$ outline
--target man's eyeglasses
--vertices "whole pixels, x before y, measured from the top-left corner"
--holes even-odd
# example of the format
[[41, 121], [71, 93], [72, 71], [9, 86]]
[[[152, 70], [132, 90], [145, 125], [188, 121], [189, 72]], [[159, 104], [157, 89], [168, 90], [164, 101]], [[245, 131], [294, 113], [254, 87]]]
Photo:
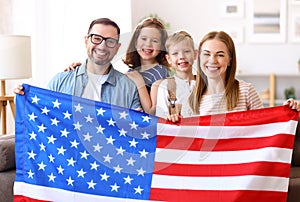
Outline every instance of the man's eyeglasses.
[[110, 48], [114, 48], [118, 43], [118, 40], [113, 38], [107, 38], [100, 35], [94, 34], [89, 34], [88, 37], [90, 37], [90, 40], [93, 44], [98, 45], [102, 43], [102, 41], [105, 41], [106, 46]]

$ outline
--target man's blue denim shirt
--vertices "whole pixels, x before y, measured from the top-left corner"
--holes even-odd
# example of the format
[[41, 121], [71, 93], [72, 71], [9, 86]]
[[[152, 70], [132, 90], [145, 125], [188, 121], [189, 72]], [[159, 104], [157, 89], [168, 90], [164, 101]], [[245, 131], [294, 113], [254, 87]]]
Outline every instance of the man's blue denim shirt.
[[[137, 88], [133, 81], [124, 74], [114, 69], [111, 64], [106, 82], [102, 85], [101, 94], [101, 101], [110, 104], [133, 109], [141, 108], [141, 106], [138, 93]], [[81, 97], [86, 86], [88, 81], [86, 70], [86, 61], [74, 71], [66, 72], [62, 72], [53, 77], [48, 84], [48, 89], [55, 91], [73, 95]]]

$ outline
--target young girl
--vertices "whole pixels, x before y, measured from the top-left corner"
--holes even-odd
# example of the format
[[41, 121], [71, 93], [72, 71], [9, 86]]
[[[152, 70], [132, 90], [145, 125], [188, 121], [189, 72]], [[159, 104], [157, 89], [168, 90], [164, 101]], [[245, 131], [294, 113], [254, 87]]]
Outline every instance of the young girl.
[[[166, 44], [167, 53], [166, 56], [167, 60], [172, 67], [176, 70], [174, 77], [165, 79], [161, 81], [156, 82], [155, 85], [158, 85], [157, 91], [157, 95], [153, 96], [154, 92], [151, 92], [152, 96], [152, 102], [153, 108], [156, 108], [156, 115], [164, 118], [173, 112], [170, 111], [173, 104], [176, 104], [176, 109], [175, 113], [182, 115], [184, 117], [192, 116], [192, 112], [189, 107], [188, 102], [188, 98], [195, 84], [195, 77], [193, 74], [193, 66], [197, 53], [194, 47], [194, 42], [190, 34], [184, 31], [180, 31], [173, 34], [167, 39]], [[172, 96], [169, 91], [175, 94], [175, 100], [171, 100], [170, 96]], [[170, 85], [173, 85], [174, 85], [173, 90]], [[173, 78], [174, 79], [173, 84], [171, 83]], [[154, 85], [151, 91], [155, 89]], [[177, 108], [178, 104], [179, 108]]]
[[139, 23], [135, 29], [127, 50], [125, 59], [123, 60], [126, 65], [130, 68], [127, 74], [128, 77], [132, 79], [135, 83], [138, 89], [141, 102], [144, 111], [149, 113], [152, 106], [152, 102], [150, 96], [150, 90], [153, 83], [158, 80], [168, 77], [169, 75], [168, 63], [165, 57], [166, 53], [165, 44], [167, 37], [167, 32], [163, 24], [155, 18], [147, 18], [140, 23]]

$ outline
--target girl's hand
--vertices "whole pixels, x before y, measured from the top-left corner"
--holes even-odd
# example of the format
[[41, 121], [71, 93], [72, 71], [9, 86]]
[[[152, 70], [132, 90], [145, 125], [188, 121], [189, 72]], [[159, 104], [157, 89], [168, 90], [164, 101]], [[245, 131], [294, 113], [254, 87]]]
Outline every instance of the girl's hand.
[[67, 72], [73, 71], [77, 68], [76, 67], [81, 65], [81, 63], [79, 62], [74, 62], [64, 70], [64, 72], [68, 71]]
[[142, 87], [145, 87], [145, 82], [141, 74], [137, 71], [130, 69], [129, 70], [129, 71], [125, 73], [133, 82], [134, 80], [135, 85], [136, 83], [137, 89], [138, 89]]
[[300, 102], [297, 101], [291, 98], [289, 99], [282, 104], [285, 105], [289, 105], [290, 108], [296, 110], [296, 111], [300, 111]]
[[14, 94], [24, 95], [23, 87], [20, 83], [16, 88], [15, 87], [13, 92], [16, 93]]

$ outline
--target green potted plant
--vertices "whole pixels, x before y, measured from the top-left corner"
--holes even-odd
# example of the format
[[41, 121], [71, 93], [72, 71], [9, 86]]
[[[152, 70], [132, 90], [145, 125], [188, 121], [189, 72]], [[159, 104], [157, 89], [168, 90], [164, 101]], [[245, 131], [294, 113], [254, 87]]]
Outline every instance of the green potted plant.
[[284, 92], [285, 94], [285, 98], [287, 99], [291, 98], [296, 99], [295, 94], [295, 88], [293, 87], [289, 87], [291, 88], [286, 88]]

